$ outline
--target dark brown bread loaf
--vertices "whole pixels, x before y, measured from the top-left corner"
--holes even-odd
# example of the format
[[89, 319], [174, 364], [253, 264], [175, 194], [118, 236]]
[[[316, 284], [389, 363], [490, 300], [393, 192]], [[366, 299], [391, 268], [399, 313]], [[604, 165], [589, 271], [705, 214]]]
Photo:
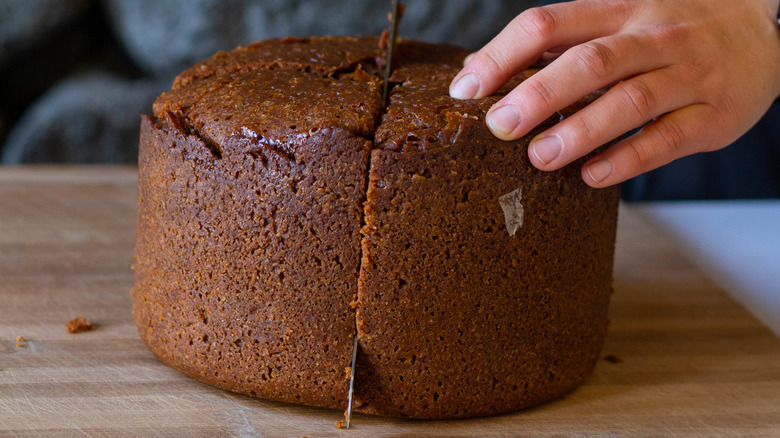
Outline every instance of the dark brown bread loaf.
[[[556, 172], [541, 172], [530, 166], [526, 149], [530, 136], [514, 142], [499, 141], [485, 128], [484, 113], [499, 96], [460, 102], [447, 96], [447, 87], [467, 52], [455, 47], [406, 41], [399, 45], [390, 104], [383, 115], [380, 72], [384, 63], [377, 39], [340, 37], [265, 41], [217, 55], [183, 72], [155, 104], [153, 116], [142, 119], [139, 167], [138, 238], [135, 263], [134, 316], [142, 338], [162, 361], [199, 380], [227, 389], [268, 399], [345, 409], [353, 338], [359, 336], [355, 409], [368, 413], [419, 418], [457, 418], [512, 411], [554, 398], [577, 386], [594, 367], [606, 329], [618, 198], [617, 188], [594, 190], [582, 183], [577, 164]], [[533, 72], [528, 70], [514, 79], [514, 84]]]

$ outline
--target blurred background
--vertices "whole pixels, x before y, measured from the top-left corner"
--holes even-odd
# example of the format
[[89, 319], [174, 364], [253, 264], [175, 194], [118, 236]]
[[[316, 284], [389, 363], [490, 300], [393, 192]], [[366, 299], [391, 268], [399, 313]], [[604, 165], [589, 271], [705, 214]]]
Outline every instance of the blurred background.
[[[390, 0], [295, 1], [283, 0], [0, 0], [0, 157], [3, 164], [42, 163], [136, 163], [138, 150], [139, 114], [149, 112], [156, 96], [170, 88], [174, 76], [186, 67], [217, 52], [269, 37], [325, 35], [378, 34], [386, 27]], [[721, 151], [689, 157], [623, 184], [623, 197], [628, 200], [751, 198], [780, 197], [780, 109], [776, 104], [758, 125], [735, 144]], [[528, 0], [408, 0], [400, 35], [433, 42], [447, 42], [477, 50], [525, 8], [549, 2]]]

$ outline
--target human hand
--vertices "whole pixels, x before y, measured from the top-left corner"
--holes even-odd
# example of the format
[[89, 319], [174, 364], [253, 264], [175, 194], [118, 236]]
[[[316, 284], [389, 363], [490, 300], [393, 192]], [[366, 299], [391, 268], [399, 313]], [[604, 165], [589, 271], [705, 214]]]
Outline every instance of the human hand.
[[449, 88], [452, 98], [477, 98], [491, 94], [515, 74], [543, 57], [555, 59], [496, 103], [487, 114], [487, 124], [496, 137], [506, 140], [518, 139], [554, 113], [595, 90], [614, 84], [604, 95], [561, 122], [534, 137], [527, 150], [532, 164], [542, 170], [556, 170], [631, 130], [644, 125], [641, 130], [589, 159], [580, 170], [585, 183], [597, 188], [616, 184], [686, 155], [719, 149], [733, 142], [757, 122], [780, 92], [780, 31], [775, 17], [780, 0], [580, 0], [527, 10], [518, 16], [484, 48], [471, 55]]

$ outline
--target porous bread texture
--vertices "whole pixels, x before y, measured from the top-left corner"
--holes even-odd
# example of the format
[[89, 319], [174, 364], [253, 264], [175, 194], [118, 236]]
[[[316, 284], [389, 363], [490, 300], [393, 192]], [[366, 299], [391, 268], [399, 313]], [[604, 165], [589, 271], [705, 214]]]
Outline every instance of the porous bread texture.
[[[461, 418], [512, 411], [555, 398], [577, 386], [595, 365], [606, 330], [619, 190], [593, 189], [581, 182], [577, 163], [555, 172], [539, 172], [528, 162], [526, 147], [533, 134], [513, 142], [498, 141], [484, 126], [485, 111], [505, 92], [534, 71], [523, 72], [495, 96], [462, 102], [448, 97], [447, 87], [468, 51], [450, 46], [403, 41], [396, 52], [390, 105], [383, 114], [379, 73], [384, 61], [376, 37], [268, 40], [212, 57], [183, 72], [155, 104], [153, 116], [142, 119], [139, 167], [139, 201], [133, 314], [142, 338], [161, 361], [197, 379], [223, 388], [268, 399], [345, 409], [353, 337], [359, 338], [354, 410], [373, 414], [418, 418]], [[521, 192], [523, 223], [512, 235], [505, 224], [501, 196]]]

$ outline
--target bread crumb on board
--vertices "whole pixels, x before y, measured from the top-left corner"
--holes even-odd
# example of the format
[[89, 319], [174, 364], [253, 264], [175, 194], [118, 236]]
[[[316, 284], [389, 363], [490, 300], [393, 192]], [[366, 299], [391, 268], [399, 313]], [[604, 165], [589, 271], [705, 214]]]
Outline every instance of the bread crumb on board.
[[76, 333], [83, 332], [91, 330], [93, 326], [91, 322], [87, 321], [83, 316], [79, 316], [65, 323], [68, 333]]
[[16, 339], [17, 343], [16, 344], [16, 348], [20, 348], [23, 347], [23, 342], [27, 341], [26, 340], [23, 336], [17, 336]]
[[[335, 428], [338, 429], [349, 429], [351, 425], [348, 421], [349, 421], [349, 414], [350, 410], [348, 409], [344, 411], [344, 418], [343, 420], [339, 420], [335, 422]], [[346, 369], [351, 371], [351, 367], [347, 367]]]

